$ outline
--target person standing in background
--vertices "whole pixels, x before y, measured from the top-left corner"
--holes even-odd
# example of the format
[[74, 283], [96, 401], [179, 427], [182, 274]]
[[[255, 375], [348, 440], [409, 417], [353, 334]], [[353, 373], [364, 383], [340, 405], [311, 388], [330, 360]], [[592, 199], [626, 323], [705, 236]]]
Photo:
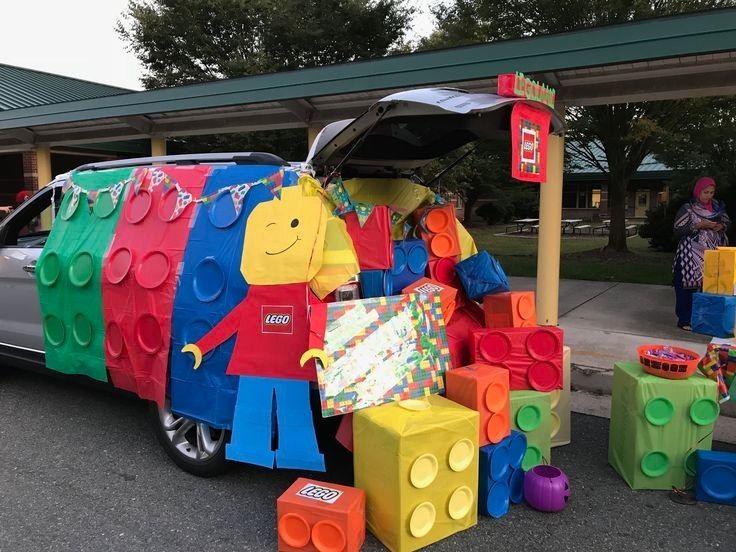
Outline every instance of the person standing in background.
[[726, 212], [724, 203], [714, 199], [716, 183], [711, 177], [701, 177], [695, 183], [692, 199], [680, 208], [675, 218], [674, 232], [678, 242], [673, 265], [673, 275], [676, 298], [675, 310], [678, 320], [678, 327], [691, 332], [691, 322], [693, 293], [702, 288], [705, 250], [728, 244], [726, 233], [732, 224]]

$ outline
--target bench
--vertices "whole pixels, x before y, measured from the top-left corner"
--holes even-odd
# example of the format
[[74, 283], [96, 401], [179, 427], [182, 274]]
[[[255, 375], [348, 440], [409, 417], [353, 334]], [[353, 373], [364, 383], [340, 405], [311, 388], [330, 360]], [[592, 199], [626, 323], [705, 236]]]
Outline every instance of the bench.
[[533, 233], [538, 233], [539, 227], [538, 223], [537, 225], [534, 225], [530, 226], [530, 231]]
[[592, 232], [591, 227], [591, 225], [577, 225], [579, 226], [574, 226], [572, 229], [572, 234], [574, 235], [578, 232], [581, 236], [583, 232], [583, 230], [587, 229], [587, 233], [589, 234]]
[[637, 234], [638, 233], [638, 229], [637, 225], [627, 225], [625, 229], [627, 237], [630, 235], [629, 232], [633, 230], [633, 232], [631, 233], [632, 236]]
[[601, 235], [602, 235], [609, 230], [609, 226], [607, 225], [601, 225], [592, 228], [591, 233], [595, 235], [596, 231], [600, 231]]

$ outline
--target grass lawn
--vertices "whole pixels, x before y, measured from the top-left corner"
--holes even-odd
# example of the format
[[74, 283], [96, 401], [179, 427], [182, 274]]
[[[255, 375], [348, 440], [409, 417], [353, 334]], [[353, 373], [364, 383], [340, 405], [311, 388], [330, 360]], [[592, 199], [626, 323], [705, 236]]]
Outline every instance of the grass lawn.
[[[648, 247], [648, 241], [637, 236], [629, 238], [627, 242], [630, 254], [610, 256], [602, 254], [602, 249], [607, 243], [607, 236], [602, 237], [574, 236], [567, 235], [562, 239], [560, 277], [564, 279], [576, 279], [670, 285], [671, 281], [671, 267], [673, 254], [654, 251]], [[508, 276], [536, 276], [536, 269], [538, 241], [536, 236], [516, 236], [496, 235], [504, 232], [505, 226], [491, 226], [479, 225], [468, 229], [473, 236], [479, 249], [486, 249], [499, 260]]]

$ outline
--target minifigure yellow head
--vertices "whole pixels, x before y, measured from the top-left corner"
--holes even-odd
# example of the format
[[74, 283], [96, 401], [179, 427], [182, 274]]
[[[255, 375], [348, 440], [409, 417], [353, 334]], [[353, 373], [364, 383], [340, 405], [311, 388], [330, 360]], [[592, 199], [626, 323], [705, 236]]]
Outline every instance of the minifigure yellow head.
[[330, 214], [319, 195], [310, 193], [310, 189], [300, 181], [298, 185], [281, 189], [281, 197], [258, 204], [251, 213], [246, 224], [245, 242], [241, 262], [241, 272], [249, 284], [262, 285], [271, 285], [309, 282], [321, 268], [327, 220]]

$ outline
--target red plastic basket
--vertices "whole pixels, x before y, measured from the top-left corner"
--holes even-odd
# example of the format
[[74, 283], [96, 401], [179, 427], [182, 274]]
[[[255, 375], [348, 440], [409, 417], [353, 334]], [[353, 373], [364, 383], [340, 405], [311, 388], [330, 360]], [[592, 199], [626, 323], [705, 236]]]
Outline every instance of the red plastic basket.
[[[638, 351], [639, 361], [644, 371], [650, 374], [664, 378], [677, 380], [689, 378], [696, 370], [701, 357], [698, 353], [688, 349], [678, 347], [659, 344], [645, 344], [638, 347]], [[668, 348], [677, 353], [689, 356], [690, 360], [685, 361], [665, 359], [646, 353], [650, 351], [663, 349]]]

